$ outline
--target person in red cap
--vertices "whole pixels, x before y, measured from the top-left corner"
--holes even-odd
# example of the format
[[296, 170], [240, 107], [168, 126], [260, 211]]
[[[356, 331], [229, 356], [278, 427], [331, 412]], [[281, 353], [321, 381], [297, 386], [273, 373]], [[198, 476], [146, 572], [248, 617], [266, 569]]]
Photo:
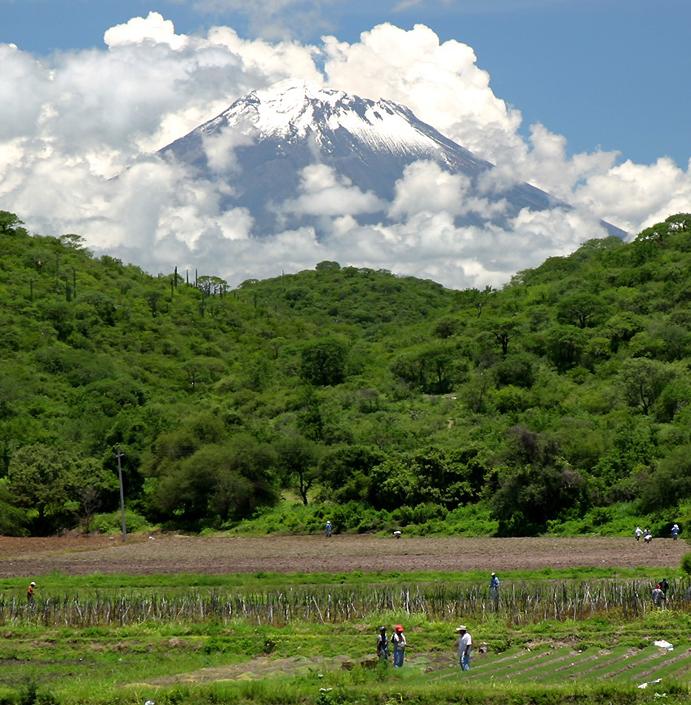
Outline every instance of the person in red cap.
[[403, 666], [406, 645], [406, 639], [404, 633], [404, 629], [402, 625], [399, 624], [394, 627], [394, 633], [391, 639], [393, 646], [393, 665], [395, 669]]

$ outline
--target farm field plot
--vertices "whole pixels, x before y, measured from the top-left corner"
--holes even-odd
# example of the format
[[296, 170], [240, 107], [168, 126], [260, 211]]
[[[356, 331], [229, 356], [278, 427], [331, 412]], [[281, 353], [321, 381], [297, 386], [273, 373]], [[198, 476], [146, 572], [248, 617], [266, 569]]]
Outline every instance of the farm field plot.
[[[658, 680], [685, 682], [691, 674], [691, 645], [687, 644], [672, 651], [652, 646], [640, 649], [619, 645], [611, 649], [593, 649], [579, 650], [572, 647], [544, 644], [535, 650], [513, 649], [503, 653], [475, 656], [471, 671], [462, 673], [452, 656], [435, 652], [417, 654], [409, 658], [407, 664], [407, 678], [423, 677], [430, 683], [461, 681], [465, 683], [486, 684], [492, 683], [557, 685], [566, 682], [615, 682], [638, 685]], [[322, 671], [353, 668], [353, 661], [346, 656], [305, 658], [298, 656], [272, 659], [264, 656], [244, 662], [147, 680], [147, 684], [158, 686], [240, 680], [249, 680], [303, 674], [317, 667]]]
[[687, 643], [671, 652], [652, 646], [642, 649], [620, 646], [610, 649], [597, 649], [575, 650], [569, 647], [553, 648], [547, 647], [529, 652], [522, 650], [513, 651], [496, 658], [488, 658], [476, 662], [475, 667], [464, 676], [469, 683], [488, 680], [519, 683], [523, 682], [552, 684], [565, 681], [598, 680], [604, 681], [613, 680], [637, 684], [653, 681], [659, 678], [687, 680], [691, 671], [691, 649]]
[[[393, 705], [409, 701], [421, 705], [534, 705], [537, 701], [549, 705], [688, 705], [691, 668], [691, 602], [687, 599], [690, 583], [677, 567], [687, 545], [659, 539], [647, 546], [622, 538], [542, 538], [538, 539], [388, 538], [370, 536], [237, 538], [239, 537], [132, 536], [126, 544], [111, 538], [0, 539], [0, 704], [41, 703], [48, 705], [138, 705], [150, 700], [160, 705]], [[405, 623], [410, 645], [404, 670], [379, 665], [373, 652], [378, 625]], [[471, 672], [461, 673], [455, 658], [455, 625], [471, 623], [476, 646], [487, 644], [487, 653], [476, 652]], [[650, 584], [664, 576], [670, 580], [665, 607], [652, 605]], [[487, 578], [491, 567], [503, 577], [499, 598], [490, 597]], [[33, 605], [24, 594], [29, 575], [39, 583]], [[653, 646], [659, 638], [674, 643], [672, 652]]]
[[193, 537], [174, 535], [158, 535], [154, 538], [132, 537], [123, 545], [119, 540], [103, 537], [85, 538], [21, 539], [0, 537], [0, 578], [43, 575], [54, 572], [70, 574], [109, 573], [126, 573], [131, 574], [296, 572], [389, 571], [409, 572], [430, 570], [439, 571], [498, 570], [585, 567], [665, 567], [678, 565], [685, 550], [684, 542], [658, 538], [649, 545], [640, 544], [631, 539], [618, 537], [606, 538], [404, 538], [400, 540], [370, 536], [336, 536], [328, 540], [321, 537]]

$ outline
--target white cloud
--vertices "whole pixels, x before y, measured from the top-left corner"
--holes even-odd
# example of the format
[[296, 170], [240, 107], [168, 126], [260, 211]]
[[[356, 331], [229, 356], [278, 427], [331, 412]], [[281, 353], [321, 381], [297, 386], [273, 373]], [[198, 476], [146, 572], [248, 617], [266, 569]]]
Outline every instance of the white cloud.
[[470, 46], [454, 40], [442, 42], [432, 30], [421, 24], [408, 31], [389, 24], [382, 24], [361, 35], [360, 42], [352, 44], [329, 37], [324, 38], [325, 68], [331, 86], [374, 99], [385, 98], [407, 105], [415, 114], [467, 148], [491, 160], [501, 149], [516, 145], [521, 141], [516, 132], [521, 120], [520, 113], [495, 96], [489, 85], [489, 74], [477, 66], [475, 53]]
[[651, 165], [636, 164], [628, 160], [603, 172], [592, 175], [584, 184], [575, 190], [573, 202], [594, 211], [607, 213], [614, 221], [620, 223], [632, 233], [662, 220], [671, 214], [679, 212], [689, 212], [691, 208], [691, 159], [685, 171], [680, 168], [669, 158], [661, 158]]
[[252, 136], [231, 128], [227, 127], [213, 134], [202, 134], [202, 143], [207, 162], [212, 171], [219, 173], [237, 172], [238, 168], [235, 152], [237, 148], [251, 145], [253, 141]]
[[0, 45], [0, 65], [2, 69], [0, 80], [0, 140], [10, 140], [32, 134], [41, 117], [44, 104], [43, 97], [49, 84], [49, 77], [44, 67], [36, 60], [28, 54], [19, 50], [15, 45]]
[[187, 43], [187, 37], [175, 34], [173, 21], [165, 20], [159, 12], [150, 12], [146, 18], [138, 17], [132, 18], [126, 23], [109, 28], [104, 35], [104, 42], [110, 48], [130, 44], [136, 44], [148, 41], [155, 43], [163, 43], [174, 49], [183, 48]]
[[[63, 53], [39, 59], [10, 45], [0, 45], [0, 208], [17, 213], [32, 230], [45, 233], [81, 232], [92, 248], [137, 263], [154, 272], [189, 267], [228, 277], [232, 282], [310, 267], [324, 259], [432, 278], [451, 286], [499, 285], [520, 269], [538, 264], [548, 256], [569, 253], [584, 240], [603, 233], [597, 219], [603, 218], [634, 232], [677, 211], [691, 211], [691, 164], [682, 168], [667, 158], [648, 165], [623, 161], [611, 151], [569, 156], [565, 138], [540, 125], [532, 125], [528, 141], [518, 134], [521, 115], [493, 93], [487, 72], [479, 68], [473, 48], [456, 41], [441, 42], [433, 31], [421, 25], [407, 31], [388, 24], [377, 26], [352, 44], [327, 36], [320, 47], [297, 42], [242, 39], [232, 27], [214, 27], [204, 35], [182, 35], [157, 12], [107, 30], [105, 48]], [[466, 177], [451, 175], [434, 163], [414, 163], [400, 176], [392, 203], [385, 203], [318, 163], [303, 169], [300, 193], [281, 206], [285, 215], [305, 214], [318, 219], [320, 231], [305, 227], [262, 238], [253, 237], [253, 217], [242, 208], [223, 213], [222, 202], [239, 178], [234, 151], [246, 142], [230, 131], [203, 141], [208, 160], [224, 180], [193, 181], [184, 167], [151, 157], [150, 153], [223, 111], [236, 97], [286, 78], [299, 79], [375, 98], [383, 97], [409, 105], [417, 115], [483, 157], [501, 162], [483, 183], [487, 199], [470, 195]], [[524, 179], [575, 205], [574, 210], [523, 211], [506, 225], [456, 227], [454, 217], [469, 214], [481, 221], [492, 220], [502, 208], [488, 199]], [[269, 6], [276, 20], [287, 9], [314, 11], [321, 3], [278, 1]], [[382, 223], [363, 226], [357, 219], [381, 211]]]
[[420, 213], [446, 213], [457, 216], [476, 214], [488, 219], [501, 214], [506, 210], [506, 202], [502, 200], [494, 202], [473, 195], [470, 178], [462, 174], [451, 174], [440, 167], [436, 162], [424, 161], [417, 161], [406, 167], [400, 180], [396, 182], [394, 199], [389, 210], [389, 216], [395, 219]]
[[321, 164], [313, 164], [302, 169], [299, 195], [297, 199], [289, 200], [280, 205], [279, 210], [291, 214], [314, 216], [342, 216], [376, 212], [384, 209], [385, 205], [373, 192], [364, 192], [352, 184], [348, 178], [337, 175], [332, 168]]

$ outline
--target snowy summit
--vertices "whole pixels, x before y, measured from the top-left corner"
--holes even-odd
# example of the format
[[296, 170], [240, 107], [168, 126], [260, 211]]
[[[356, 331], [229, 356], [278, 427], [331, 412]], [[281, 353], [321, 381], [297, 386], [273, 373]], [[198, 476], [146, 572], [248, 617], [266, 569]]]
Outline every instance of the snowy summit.
[[214, 120], [202, 127], [203, 132], [211, 132], [224, 125], [235, 126], [253, 133], [255, 137], [296, 141], [313, 136], [319, 144], [328, 148], [334, 132], [343, 131], [367, 145], [370, 149], [430, 157], [434, 154], [441, 156], [449, 141], [417, 119], [408, 108], [386, 100], [373, 101], [339, 91], [321, 88], [303, 81], [283, 81], [267, 89], [256, 91], [239, 100]]

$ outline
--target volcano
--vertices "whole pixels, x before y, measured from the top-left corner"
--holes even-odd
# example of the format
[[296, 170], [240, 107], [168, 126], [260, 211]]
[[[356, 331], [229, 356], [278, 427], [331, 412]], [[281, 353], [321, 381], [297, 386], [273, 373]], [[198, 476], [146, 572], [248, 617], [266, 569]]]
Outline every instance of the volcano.
[[[318, 164], [329, 168], [340, 184], [359, 189], [367, 204], [356, 217], [361, 224], [387, 222], [389, 206], [406, 167], [421, 160], [434, 162], [450, 174], [463, 174], [469, 186], [462, 196], [469, 199], [482, 199], [490, 205], [491, 218], [469, 209], [456, 218], [456, 223], [480, 225], [490, 222], [503, 226], [523, 209], [542, 210], [558, 207], [570, 209], [568, 204], [527, 183], [514, 184], [502, 192], [488, 192], [482, 188], [481, 177], [496, 167], [445, 136], [433, 127], [417, 118], [409, 108], [388, 100], [372, 100], [295, 81], [284, 81], [267, 89], [254, 91], [234, 102], [227, 110], [160, 150], [159, 154], [166, 160], [176, 160], [190, 169], [196, 177], [216, 181], [222, 186], [222, 209], [246, 208], [254, 219], [254, 236], [270, 235], [285, 229], [311, 225], [320, 230], [319, 216], [285, 207], [298, 197], [304, 184], [305, 169]], [[611, 224], [601, 222], [609, 234], [624, 237], [625, 233]]]

